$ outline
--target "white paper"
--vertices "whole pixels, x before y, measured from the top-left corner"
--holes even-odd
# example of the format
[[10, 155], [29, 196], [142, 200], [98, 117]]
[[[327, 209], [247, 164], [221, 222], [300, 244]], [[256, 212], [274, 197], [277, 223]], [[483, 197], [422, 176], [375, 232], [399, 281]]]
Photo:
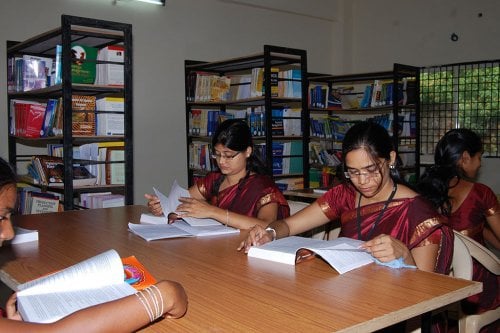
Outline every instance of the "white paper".
[[43, 323], [53, 322], [78, 310], [98, 304], [121, 298], [135, 293], [135, 289], [123, 280], [123, 264], [117, 252], [110, 250], [60, 271], [44, 277], [19, 285], [17, 297], [18, 308], [24, 321]]
[[145, 224], [167, 224], [168, 222], [166, 217], [164, 216], [158, 216], [148, 213], [142, 213], [140, 219], [140, 223]]
[[[180, 203], [178, 198], [185, 197], [190, 197], [189, 191], [181, 187], [176, 180], [174, 180], [168, 197], [155, 188], [153, 188], [155, 195], [159, 198], [161, 207], [166, 219], [168, 220], [168, 215], [170, 212], [183, 213], [176, 210]], [[206, 218], [182, 217], [182, 219], [192, 226], [218, 226], [223, 225], [215, 219]]]
[[128, 226], [130, 231], [148, 241], [160, 239], [174, 238], [181, 237], [191, 237], [194, 235], [179, 228], [178, 228], [172, 224], [153, 224], [149, 225], [143, 224], [137, 224], [129, 223]]

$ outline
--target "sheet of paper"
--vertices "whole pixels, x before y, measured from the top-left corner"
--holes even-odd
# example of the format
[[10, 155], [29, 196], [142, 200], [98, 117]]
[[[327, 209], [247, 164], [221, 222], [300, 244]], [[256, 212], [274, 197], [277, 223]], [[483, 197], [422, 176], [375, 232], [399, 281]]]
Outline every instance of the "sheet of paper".
[[[155, 188], [153, 188], [156, 194], [160, 200], [160, 204], [165, 215], [168, 215], [169, 212], [174, 212], [183, 213], [176, 211], [177, 207], [180, 203], [178, 198], [185, 197], [190, 197], [189, 191], [181, 187], [176, 180], [174, 180], [168, 197], [163, 194]], [[182, 219], [192, 226], [219, 226], [222, 224], [214, 219], [206, 218], [184, 217]]]

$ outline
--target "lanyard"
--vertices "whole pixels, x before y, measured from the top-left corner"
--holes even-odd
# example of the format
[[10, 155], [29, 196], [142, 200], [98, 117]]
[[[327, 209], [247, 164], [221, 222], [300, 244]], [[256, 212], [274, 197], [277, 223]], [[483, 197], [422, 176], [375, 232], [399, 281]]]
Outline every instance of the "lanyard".
[[[375, 222], [373, 223], [371, 228], [365, 240], [369, 240], [374, 231], [376, 226], [377, 226], [381, 219], [385, 211], [388, 207], [388, 206], [393, 199], [397, 189], [397, 184], [393, 180], [393, 186], [392, 191], [389, 197], [386, 201]], [[361, 193], [358, 200], [358, 204], [356, 209], [357, 211], [357, 220], [358, 234], [358, 238], [359, 240], [363, 240], [361, 230], [361, 209], [360, 205], [361, 199]]]

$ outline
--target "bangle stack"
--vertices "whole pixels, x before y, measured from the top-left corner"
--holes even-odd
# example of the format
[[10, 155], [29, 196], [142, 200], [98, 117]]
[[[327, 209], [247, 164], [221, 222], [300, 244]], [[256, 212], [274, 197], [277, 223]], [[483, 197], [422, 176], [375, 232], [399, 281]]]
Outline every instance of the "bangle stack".
[[159, 289], [156, 285], [151, 285], [151, 286], [135, 294], [142, 304], [146, 311], [151, 322], [152, 322], [159, 318], [163, 315], [164, 311], [164, 304], [162, 295]]

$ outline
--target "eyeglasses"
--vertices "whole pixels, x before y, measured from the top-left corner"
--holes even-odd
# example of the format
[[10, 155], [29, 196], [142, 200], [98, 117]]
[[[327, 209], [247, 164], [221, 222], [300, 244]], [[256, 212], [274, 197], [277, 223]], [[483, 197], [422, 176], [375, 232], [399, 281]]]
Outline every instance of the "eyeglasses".
[[378, 176], [380, 173], [380, 169], [386, 162], [387, 161], [382, 162], [382, 163], [370, 166], [366, 168], [366, 172], [361, 172], [358, 170], [349, 170], [345, 172], [344, 171], [344, 176], [348, 179], [357, 179], [361, 177], [362, 176], [366, 177], [368, 179]]
[[210, 156], [214, 159], [218, 160], [223, 159], [228, 160], [232, 160], [242, 152], [239, 151], [232, 155], [222, 154], [213, 154]]

